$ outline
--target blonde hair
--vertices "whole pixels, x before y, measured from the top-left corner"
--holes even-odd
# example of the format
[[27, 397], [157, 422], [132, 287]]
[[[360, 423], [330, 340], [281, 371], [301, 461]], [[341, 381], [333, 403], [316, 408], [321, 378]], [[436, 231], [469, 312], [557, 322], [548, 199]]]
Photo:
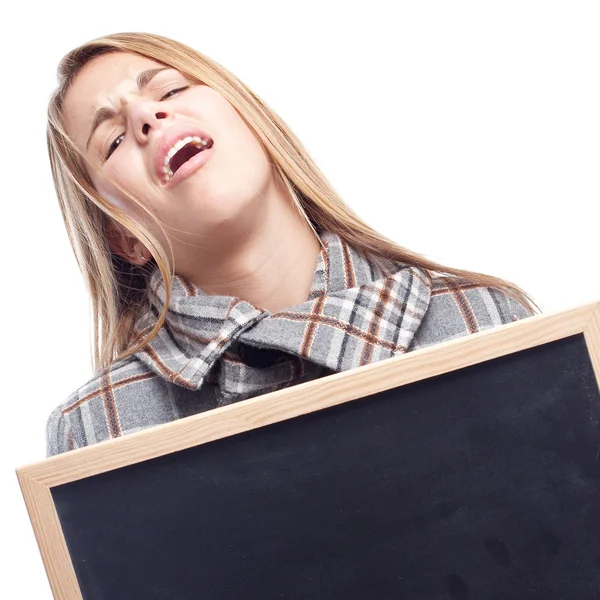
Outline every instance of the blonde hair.
[[[173, 274], [165, 249], [146, 227], [100, 196], [94, 188], [86, 171], [85, 160], [65, 131], [62, 110], [65, 96], [74, 78], [83, 66], [99, 55], [117, 51], [136, 53], [176, 69], [192, 81], [205, 83], [223, 96], [239, 113], [267, 150], [276, 176], [289, 194], [300, 213], [314, 232], [318, 228], [336, 233], [359, 251], [424, 269], [431, 281], [431, 273], [457, 276], [472, 285], [498, 288], [534, 311], [540, 309], [527, 293], [511, 282], [489, 275], [445, 266], [405, 248], [381, 235], [358, 217], [338, 195], [285, 122], [240, 80], [216, 62], [183, 44], [158, 35], [135, 33], [121, 33], [95, 39], [69, 52], [61, 61], [58, 69], [59, 85], [50, 100], [48, 110], [47, 142], [54, 182], [63, 218], [75, 256], [91, 296], [93, 321], [93, 367], [95, 371], [107, 369], [113, 362], [128, 357], [142, 348], [158, 333], [166, 318]], [[144, 306], [146, 284], [155, 262], [165, 281], [167, 296], [165, 306], [154, 328], [143, 337], [135, 331], [134, 324]], [[110, 220], [121, 224], [150, 250], [153, 259], [143, 267], [133, 265], [111, 252], [108, 241]], [[136, 199], [128, 195], [157, 225], [164, 232], [164, 228], [152, 212]]]

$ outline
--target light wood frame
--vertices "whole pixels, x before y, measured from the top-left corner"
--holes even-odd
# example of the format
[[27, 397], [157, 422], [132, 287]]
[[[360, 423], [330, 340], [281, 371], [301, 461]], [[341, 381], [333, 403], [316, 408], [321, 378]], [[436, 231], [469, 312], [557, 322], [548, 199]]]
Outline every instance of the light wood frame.
[[81, 479], [288, 419], [466, 367], [583, 332], [596, 379], [600, 385], [600, 301], [594, 301], [575, 308], [539, 315], [442, 343], [348, 371], [335, 374], [161, 425], [58, 455], [16, 469], [18, 478], [54, 597], [63, 600], [83, 600], [51, 494], [52, 487]]

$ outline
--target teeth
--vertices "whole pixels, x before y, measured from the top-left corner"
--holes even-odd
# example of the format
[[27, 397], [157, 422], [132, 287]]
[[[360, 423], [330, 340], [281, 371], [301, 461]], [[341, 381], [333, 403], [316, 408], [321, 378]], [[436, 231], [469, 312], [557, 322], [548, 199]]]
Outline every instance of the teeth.
[[180, 140], [173, 145], [165, 157], [164, 161], [163, 172], [164, 172], [163, 177], [165, 183], [169, 182], [173, 176], [173, 173], [170, 167], [170, 162], [174, 155], [186, 145], [193, 142], [198, 147], [206, 147], [208, 143], [208, 139], [204, 140], [198, 136], [189, 136]]

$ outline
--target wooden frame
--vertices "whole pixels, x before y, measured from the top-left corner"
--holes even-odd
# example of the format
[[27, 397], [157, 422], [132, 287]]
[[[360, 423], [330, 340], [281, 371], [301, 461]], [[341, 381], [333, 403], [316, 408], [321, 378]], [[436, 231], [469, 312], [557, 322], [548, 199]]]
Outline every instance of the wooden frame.
[[374, 394], [574, 335], [583, 333], [596, 379], [600, 383], [600, 301], [594, 301], [569, 310], [539, 315], [489, 330], [434, 345], [427, 348], [253, 398], [46, 459], [17, 469], [17, 475], [53, 593], [56, 598], [74, 600], [82, 597], [51, 494], [52, 487], [157, 457]]

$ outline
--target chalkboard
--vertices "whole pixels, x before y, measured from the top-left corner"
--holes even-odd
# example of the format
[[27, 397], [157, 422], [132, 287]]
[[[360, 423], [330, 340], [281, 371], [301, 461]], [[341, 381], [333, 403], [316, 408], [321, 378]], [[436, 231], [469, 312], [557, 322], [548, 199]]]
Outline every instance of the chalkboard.
[[[597, 599], [600, 595], [600, 393], [588, 342], [581, 332], [325, 408], [50, 487], [50, 492], [82, 598], [86, 600], [177, 599], [392, 599]], [[526, 321], [513, 325], [514, 334]]]

